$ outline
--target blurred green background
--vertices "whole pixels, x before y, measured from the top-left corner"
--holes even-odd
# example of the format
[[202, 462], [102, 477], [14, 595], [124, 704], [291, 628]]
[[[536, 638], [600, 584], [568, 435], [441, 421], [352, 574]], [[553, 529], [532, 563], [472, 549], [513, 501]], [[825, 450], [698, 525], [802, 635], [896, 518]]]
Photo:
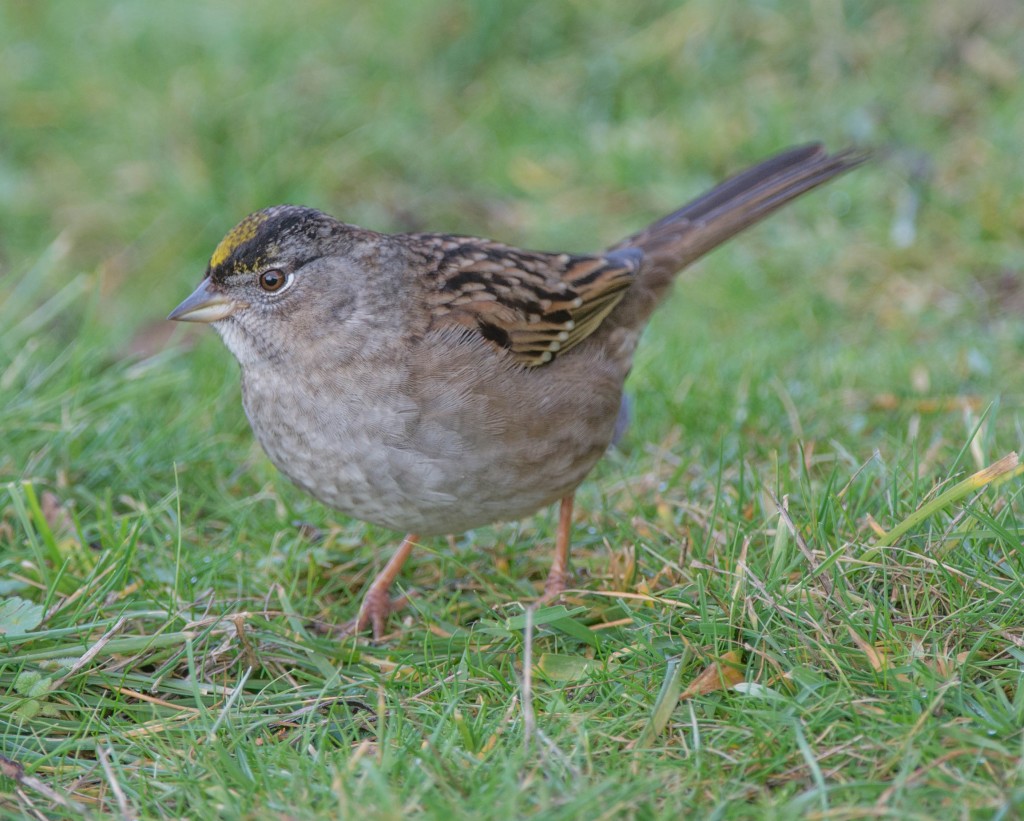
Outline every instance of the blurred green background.
[[[855, 141], [897, 153], [897, 161], [882, 161], [873, 185], [851, 205], [892, 221], [909, 177], [928, 176], [929, 220], [962, 242], [987, 241], [991, 265], [1008, 264], [1010, 249], [998, 247], [1003, 216], [1016, 202], [1018, 123], [1020, 7], [1016, 2], [758, 2], [754, 1], [421, 3], [375, 2], [242, 3], [14, 2], [2, 6], [0, 202], [5, 270], [25, 270], [59, 236], [67, 270], [97, 272], [104, 296], [128, 298], [157, 317], [200, 272], [211, 247], [242, 214], [277, 201], [306, 202], [381, 229], [438, 227], [498, 235], [533, 245], [596, 247], [679, 202], [733, 169], [796, 141], [821, 138], [836, 146]], [[966, 204], [954, 225], [939, 222], [946, 211]], [[929, 255], [931, 269], [953, 262], [942, 253]]]

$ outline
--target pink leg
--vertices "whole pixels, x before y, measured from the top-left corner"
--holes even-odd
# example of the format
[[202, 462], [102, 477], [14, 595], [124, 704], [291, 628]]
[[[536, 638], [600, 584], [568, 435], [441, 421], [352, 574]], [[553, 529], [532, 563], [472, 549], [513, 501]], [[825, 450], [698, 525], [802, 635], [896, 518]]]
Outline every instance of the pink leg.
[[571, 532], [574, 495], [571, 494], [562, 498], [560, 505], [555, 551], [551, 567], [545, 585], [545, 591], [541, 601], [548, 601], [554, 599], [565, 590], [567, 575]]
[[389, 615], [404, 604], [404, 599], [392, 603], [389, 594], [390, 588], [409, 556], [414, 545], [419, 540], [416, 534], [408, 534], [384, 568], [373, 581], [363, 598], [358, 615], [352, 626], [352, 632], [361, 632], [371, 625], [374, 638], [379, 639], [383, 634], [386, 621]]

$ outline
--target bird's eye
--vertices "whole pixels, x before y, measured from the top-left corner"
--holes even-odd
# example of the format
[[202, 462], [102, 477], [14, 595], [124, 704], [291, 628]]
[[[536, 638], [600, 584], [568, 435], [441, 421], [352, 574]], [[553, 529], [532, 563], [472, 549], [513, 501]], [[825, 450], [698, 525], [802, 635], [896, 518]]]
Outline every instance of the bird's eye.
[[262, 289], [267, 292], [272, 293], [280, 291], [285, 285], [288, 279], [282, 271], [275, 269], [270, 269], [260, 274], [259, 279], [259, 284]]

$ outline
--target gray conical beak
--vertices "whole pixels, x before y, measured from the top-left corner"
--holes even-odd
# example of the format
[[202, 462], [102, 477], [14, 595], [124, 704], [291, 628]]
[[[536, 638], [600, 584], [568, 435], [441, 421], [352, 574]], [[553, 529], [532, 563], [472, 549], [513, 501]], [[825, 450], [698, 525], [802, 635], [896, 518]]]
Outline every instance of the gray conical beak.
[[180, 304], [168, 315], [167, 319], [181, 321], [212, 323], [223, 319], [233, 314], [242, 305], [224, 295], [216, 293], [209, 287], [211, 281], [207, 276], [200, 284], [193, 293]]

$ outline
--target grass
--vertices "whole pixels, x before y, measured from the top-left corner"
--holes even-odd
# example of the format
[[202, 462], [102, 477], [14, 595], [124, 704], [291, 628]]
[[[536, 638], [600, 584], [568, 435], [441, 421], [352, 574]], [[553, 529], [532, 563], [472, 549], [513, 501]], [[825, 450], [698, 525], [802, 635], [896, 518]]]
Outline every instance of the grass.
[[[1024, 563], [1021, 558], [1021, 481], [1008, 455], [1022, 450], [1023, 166], [1018, 162], [1024, 15], [1015, 2], [740, 2], [360, 3], [58, 3], [0, 6], [0, 728], [0, 816], [15, 818], [621, 817], [1016, 818], [1024, 804]], [[333, 639], [322, 628], [353, 616], [362, 590], [396, 544], [397, 535], [339, 517], [288, 485], [259, 452], [240, 409], [236, 366], [211, 333], [188, 334], [161, 319], [192, 288], [218, 238], [245, 213], [277, 201], [306, 202], [372, 228], [469, 231], [532, 247], [588, 250], [616, 240], [742, 166], [793, 142], [875, 145], [876, 161], [742, 237], [687, 274], [646, 335], [631, 382], [635, 416], [629, 436], [580, 490], [573, 558], [576, 588], [560, 604], [530, 611], [547, 569], [555, 521], [552, 513], [425, 544], [400, 578], [413, 603], [383, 643]]]

